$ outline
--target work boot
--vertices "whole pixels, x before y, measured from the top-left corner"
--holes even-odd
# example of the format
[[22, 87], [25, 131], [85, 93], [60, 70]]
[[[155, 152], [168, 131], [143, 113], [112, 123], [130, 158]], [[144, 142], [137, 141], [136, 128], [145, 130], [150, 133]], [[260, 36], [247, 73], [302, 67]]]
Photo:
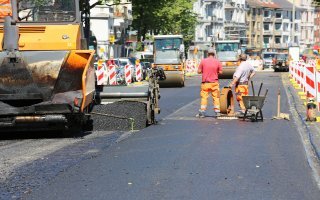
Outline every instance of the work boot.
[[201, 110], [199, 110], [199, 113], [195, 116], [198, 118], [204, 118], [205, 116], [205, 111]]

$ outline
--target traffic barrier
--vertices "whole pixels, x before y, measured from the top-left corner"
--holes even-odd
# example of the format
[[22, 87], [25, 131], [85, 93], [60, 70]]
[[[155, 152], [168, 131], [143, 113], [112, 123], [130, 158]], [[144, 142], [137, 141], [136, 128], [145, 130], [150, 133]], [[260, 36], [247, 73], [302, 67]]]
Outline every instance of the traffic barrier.
[[315, 98], [316, 96], [316, 74], [315, 61], [311, 61], [306, 65], [305, 69], [306, 73], [305, 80], [305, 92], [307, 93], [307, 97], [310, 97]]
[[298, 89], [302, 89], [302, 91], [299, 91], [298, 94], [301, 98], [301, 99], [314, 98], [316, 101], [318, 110], [320, 110], [320, 69], [319, 64], [320, 66], [320, 61], [318, 60], [311, 60], [307, 63], [304, 63], [306, 62], [299, 60], [301, 61], [294, 61], [290, 62], [289, 71], [290, 81], [295, 88]]
[[107, 70], [105, 62], [104, 62], [101, 60], [100, 59], [97, 63], [97, 70], [95, 71], [96, 73], [97, 81], [97, 85], [102, 85], [106, 84], [107, 80], [108, 82]]
[[114, 65], [110, 65], [109, 64], [108, 69], [109, 85], [117, 85], [116, 74], [116, 66]]
[[142, 81], [142, 71], [141, 66], [142, 65], [139, 64], [135, 65], [135, 70], [136, 74], [134, 75], [136, 75], [136, 79], [138, 82]]
[[195, 66], [194, 65], [194, 61], [190, 59], [187, 59], [186, 62], [186, 75], [189, 76], [194, 75]]
[[128, 84], [132, 83], [132, 76], [131, 69], [131, 65], [127, 65], [129, 64], [125, 65], [125, 80], [127, 84]]

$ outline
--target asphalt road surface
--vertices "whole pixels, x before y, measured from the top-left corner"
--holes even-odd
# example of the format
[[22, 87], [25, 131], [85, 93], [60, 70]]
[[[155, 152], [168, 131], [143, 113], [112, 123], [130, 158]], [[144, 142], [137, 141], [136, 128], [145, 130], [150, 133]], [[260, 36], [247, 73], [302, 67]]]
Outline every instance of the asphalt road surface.
[[[43, 199], [109, 199], [114, 200], [135, 199], [139, 200], [160, 199], [271, 199], [319, 199], [320, 195], [318, 184], [309, 165], [306, 153], [298, 131], [299, 127], [293, 121], [277, 120], [270, 120], [276, 113], [276, 97], [279, 86], [282, 94], [282, 112], [289, 113], [289, 106], [281, 80], [281, 73], [260, 73], [254, 79], [257, 91], [260, 82], [264, 82], [263, 92], [269, 87], [268, 96], [262, 111], [266, 119], [262, 122], [246, 122], [239, 120], [217, 120], [212, 111], [208, 111], [208, 117], [200, 119], [194, 117], [199, 107], [199, 77], [188, 78], [185, 88], [167, 88], [161, 89], [161, 113], [158, 117], [158, 124], [130, 134], [103, 132], [96, 132], [77, 138], [34, 138], [20, 140], [16, 138], [9, 140], [3, 139], [1, 153], [7, 160], [2, 159], [1, 163], [7, 170], [2, 171], [3, 177], [0, 189], [2, 199], [12, 198]], [[221, 80], [221, 86], [227, 85], [229, 81]], [[20, 156], [15, 160], [7, 154]]]

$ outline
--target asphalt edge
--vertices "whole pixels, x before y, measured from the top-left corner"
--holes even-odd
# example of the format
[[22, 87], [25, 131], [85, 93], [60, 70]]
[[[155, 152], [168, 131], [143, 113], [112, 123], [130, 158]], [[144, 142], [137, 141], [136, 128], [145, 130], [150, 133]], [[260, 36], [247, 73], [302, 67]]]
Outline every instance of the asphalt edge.
[[320, 123], [315, 122], [309, 123], [306, 122], [306, 108], [303, 101], [299, 96], [298, 93], [300, 90], [295, 89], [290, 83], [289, 78], [287, 73], [282, 73], [281, 76], [282, 82], [286, 92], [286, 96], [287, 96], [291, 114], [294, 121], [296, 125], [304, 147], [309, 165], [312, 170], [315, 180], [319, 189], [320, 189], [320, 127], [319, 129]]

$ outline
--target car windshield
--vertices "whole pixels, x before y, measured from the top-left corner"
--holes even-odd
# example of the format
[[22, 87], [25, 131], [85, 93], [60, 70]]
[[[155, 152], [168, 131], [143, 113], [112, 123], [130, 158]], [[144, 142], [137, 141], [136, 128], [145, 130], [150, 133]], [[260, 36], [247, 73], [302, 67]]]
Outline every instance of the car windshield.
[[272, 58], [276, 55], [274, 54], [272, 54], [268, 53], [270, 54], [266, 53], [268, 54], [263, 54], [263, 58], [265, 59]]
[[216, 50], [219, 52], [224, 51], [237, 51], [239, 48], [239, 43], [216, 43], [215, 46], [216, 46]]
[[76, 20], [76, 9], [75, 0], [18, 0], [18, 13], [19, 21], [24, 22], [70, 22]]
[[279, 54], [275, 57], [278, 59], [282, 59], [283, 60], [287, 59], [288, 55], [286, 54]]

